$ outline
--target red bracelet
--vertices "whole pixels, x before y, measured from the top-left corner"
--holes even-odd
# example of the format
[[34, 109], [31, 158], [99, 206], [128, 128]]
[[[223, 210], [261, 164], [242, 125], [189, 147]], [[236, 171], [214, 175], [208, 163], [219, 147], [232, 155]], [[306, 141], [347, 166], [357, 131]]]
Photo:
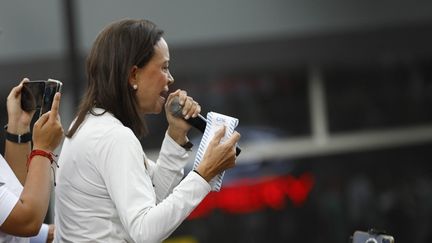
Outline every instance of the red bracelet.
[[54, 157], [58, 157], [56, 155], [51, 152], [47, 152], [43, 150], [36, 149], [32, 150], [28, 158], [27, 163], [27, 170], [29, 167], [33, 157], [36, 156], [42, 156], [48, 158], [50, 160], [51, 164], [54, 162], [55, 162]]

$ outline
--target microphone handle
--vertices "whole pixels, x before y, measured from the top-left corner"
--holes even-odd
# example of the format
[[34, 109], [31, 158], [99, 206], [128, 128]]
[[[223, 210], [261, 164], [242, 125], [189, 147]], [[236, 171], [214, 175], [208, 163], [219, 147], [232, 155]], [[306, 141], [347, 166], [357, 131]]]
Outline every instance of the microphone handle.
[[194, 118], [195, 117], [192, 117], [186, 120], [189, 124], [197, 129], [202, 133], [204, 133], [206, 126], [207, 122], [206, 118], [205, 118], [200, 114], [198, 114], [198, 116]]

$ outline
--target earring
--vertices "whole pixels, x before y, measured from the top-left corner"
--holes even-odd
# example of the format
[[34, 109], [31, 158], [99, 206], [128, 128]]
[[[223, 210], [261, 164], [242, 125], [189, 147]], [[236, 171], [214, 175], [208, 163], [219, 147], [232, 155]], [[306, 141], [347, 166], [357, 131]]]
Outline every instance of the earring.
[[138, 85], [136, 84], [134, 84], [133, 87], [134, 90], [137, 90], [138, 89]]

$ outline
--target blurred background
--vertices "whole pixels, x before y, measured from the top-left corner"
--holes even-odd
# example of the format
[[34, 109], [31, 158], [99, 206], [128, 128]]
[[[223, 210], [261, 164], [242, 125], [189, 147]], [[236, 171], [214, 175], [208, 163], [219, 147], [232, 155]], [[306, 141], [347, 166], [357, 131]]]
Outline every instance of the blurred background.
[[[239, 118], [242, 151], [236, 168], [226, 172], [222, 191], [211, 193], [166, 242], [172, 243], [259, 242], [347, 242], [355, 230], [382, 229], [395, 237], [397, 243], [432, 243], [432, 1], [383, 0], [379, 1], [235, 0], [202, 1], [196, 0], [169, 1], [107, 0], [44, 0], [32, 1], [16, 0], [0, 2], [0, 124], [7, 124], [6, 98], [11, 88], [26, 76], [33, 80], [53, 78], [64, 82], [61, 110], [62, 121], [65, 128], [69, 126], [86, 84], [84, 69], [85, 58], [98, 32], [108, 23], [125, 17], [150, 19], [165, 31], [171, 54], [170, 69], [176, 81], [172, 89], [182, 88], [201, 103], [204, 113], [214, 111]], [[164, 116], [150, 116], [148, 120], [151, 133], [141, 141], [148, 156], [155, 158], [167, 125]], [[200, 139], [199, 133], [192, 133], [197, 150]], [[0, 151], [4, 151], [4, 134], [0, 133]], [[45, 221], [52, 222], [51, 212]]]

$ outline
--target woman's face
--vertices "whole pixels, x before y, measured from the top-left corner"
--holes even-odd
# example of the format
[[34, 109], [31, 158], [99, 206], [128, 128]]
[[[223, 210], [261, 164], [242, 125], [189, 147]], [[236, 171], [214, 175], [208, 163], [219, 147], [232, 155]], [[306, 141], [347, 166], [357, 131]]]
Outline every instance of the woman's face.
[[168, 46], [165, 40], [162, 38], [155, 44], [155, 52], [152, 58], [144, 67], [133, 70], [131, 74], [131, 78], [129, 82], [132, 86], [137, 85], [136, 96], [140, 110], [145, 114], [157, 114], [161, 112], [164, 106], [169, 90], [168, 85], [172, 84], [174, 80], [169, 71], [169, 51]]

